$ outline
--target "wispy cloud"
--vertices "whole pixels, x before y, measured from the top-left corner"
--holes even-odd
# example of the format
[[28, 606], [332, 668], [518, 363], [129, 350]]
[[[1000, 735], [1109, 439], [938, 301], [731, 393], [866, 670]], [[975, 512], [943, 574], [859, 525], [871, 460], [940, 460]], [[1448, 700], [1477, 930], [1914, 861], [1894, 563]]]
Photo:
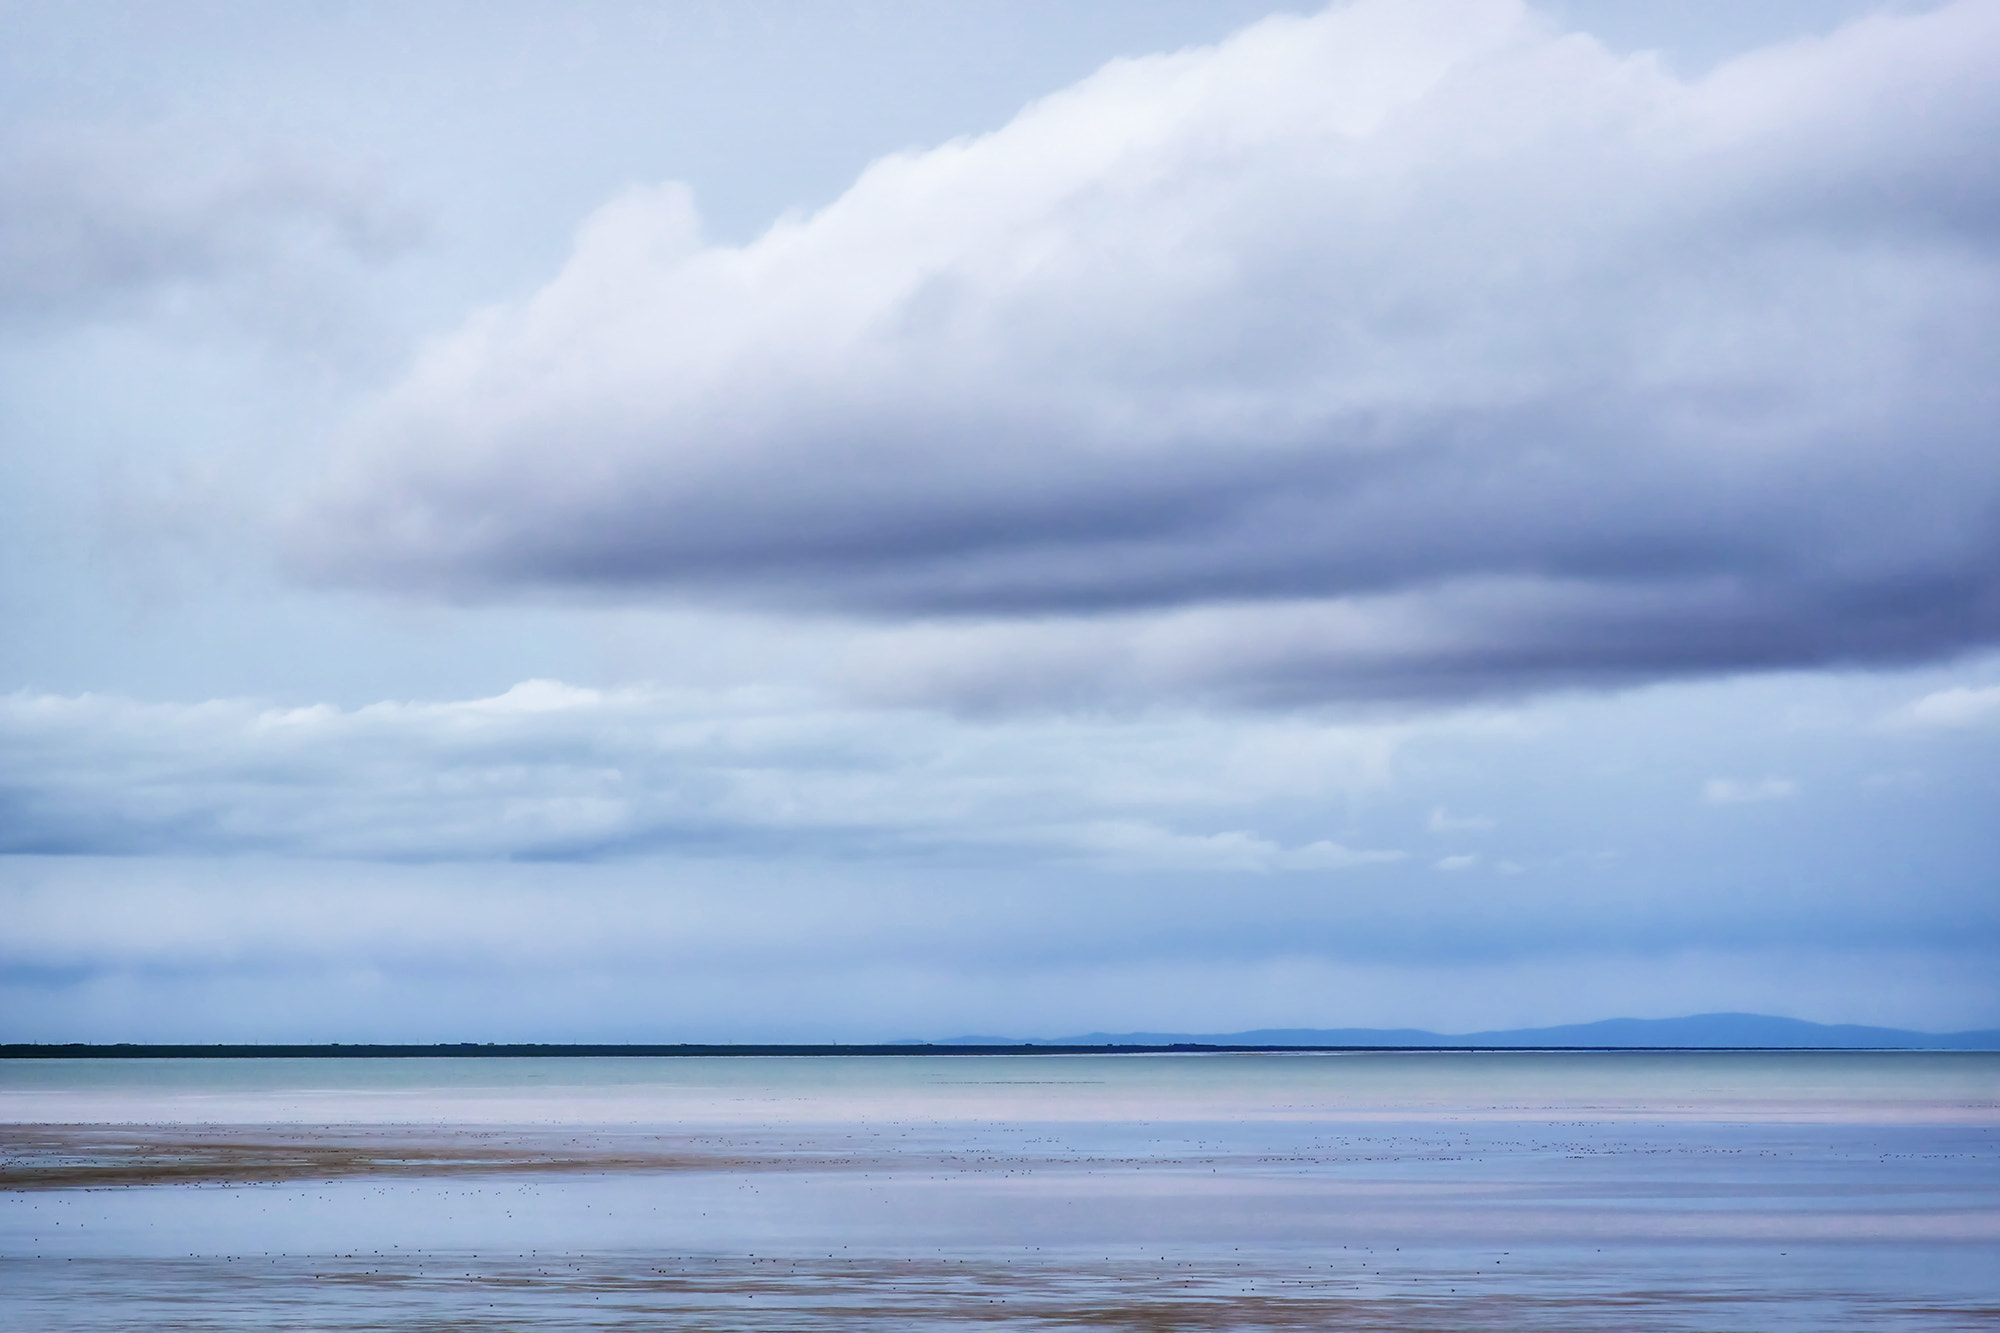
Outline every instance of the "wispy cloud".
[[1768, 777], [1755, 780], [1728, 778], [1713, 778], [1704, 783], [1701, 790], [1701, 799], [1708, 804], [1728, 805], [1753, 804], [1785, 799], [1796, 796], [1799, 789], [1796, 781], [1779, 777]]
[[420, 234], [419, 222], [361, 169], [293, 145], [246, 143], [242, 136], [191, 123], [167, 122], [143, 126], [62, 124], [19, 126], [0, 136], [0, 328], [39, 328], [127, 313], [165, 294], [213, 285], [249, 284], [283, 293], [304, 273], [384, 260], [408, 249]]
[[1948, 731], [1967, 730], [2000, 724], [2000, 685], [1979, 687], [1957, 686], [1929, 693], [1889, 713], [1883, 720], [1883, 725], [1893, 730], [1922, 731]]
[[1134, 822], [1100, 822], [1078, 830], [1078, 842], [1086, 851], [1085, 860], [1114, 869], [1151, 870], [1210, 870], [1262, 872], [1277, 870], [1335, 870], [1404, 860], [1406, 853], [1394, 850], [1354, 850], [1332, 840], [1323, 839], [1290, 848], [1247, 831], [1233, 830], [1207, 835], [1176, 834], [1153, 825]]

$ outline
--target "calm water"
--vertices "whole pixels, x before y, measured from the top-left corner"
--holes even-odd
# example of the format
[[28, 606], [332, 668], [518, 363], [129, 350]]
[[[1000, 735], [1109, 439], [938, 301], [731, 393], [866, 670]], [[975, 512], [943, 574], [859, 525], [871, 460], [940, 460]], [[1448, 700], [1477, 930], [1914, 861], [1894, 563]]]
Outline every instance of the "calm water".
[[1414, 1055], [0, 1062], [0, 1325], [9, 1329], [922, 1328], [970, 1322], [1035, 1327], [1410, 1329], [1991, 1329], [2000, 1315], [2000, 1056], [1968, 1053]]

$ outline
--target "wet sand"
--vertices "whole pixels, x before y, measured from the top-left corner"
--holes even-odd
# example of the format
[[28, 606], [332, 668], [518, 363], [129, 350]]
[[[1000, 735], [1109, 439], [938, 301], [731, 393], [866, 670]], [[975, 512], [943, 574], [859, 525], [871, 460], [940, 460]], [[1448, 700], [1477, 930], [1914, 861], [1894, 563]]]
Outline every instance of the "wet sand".
[[745, 1171], [801, 1168], [834, 1169], [844, 1162], [824, 1155], [808, 1160], [752, 1151], [723, 1152], [715, 1141], [676, 1136], [481, 1129], [448, 1130], [422, 1126], [196, 1126], [0, 1125], [0, 1190], [69, 1189], [151, 1185], [242, 1184], [377, 1177], [434, 1178], [588, 1172]]
[[2000, 1301], [1884, 1295], [1837, 1282], [1803, 1293], [1793, 1282], [1694, 1263], [1696, 1282], [1659, 1281], [1621, 1287], [1580, 1262], [1537, 1270], [1531, 1283], [1465, 1262], [1414, 1267], [1298, 1266], [1161, 1259], [1128, 1262], [966, 1259], [732, 1259], [658, 1256], [639, 1263], [597, 1258], [559, 1262], [461, 1257], [424, 1264], [392, 1265], [356, 1260], [79, 1262], [54, 1275], [30, 1275], [1, 1259], [0, 1270], [23, 1328], [60, 1332], [102, 1328], [473, 1329], [820, 1329], [933, 1330], [952, 1326], [1159, 1330], [1342, 1330], [1419, 1333], [1619, 1330], [1623, 1333], [1700, 1333], [1704, 1330], [1985, 1329], [2000, 1323]]

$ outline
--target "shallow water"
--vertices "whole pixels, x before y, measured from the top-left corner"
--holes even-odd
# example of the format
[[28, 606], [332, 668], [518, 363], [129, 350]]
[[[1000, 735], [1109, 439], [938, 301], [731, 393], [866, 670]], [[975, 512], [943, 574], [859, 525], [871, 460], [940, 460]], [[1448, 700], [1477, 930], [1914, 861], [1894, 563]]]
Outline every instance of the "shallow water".
[[2000, 1056], [1961, 1053], [1543, 1054], [1431, 1055], [10, 1062], [0, 1066], [0, 1323], [10, 1328], [921, 1328], [970, 1320], [1038, 1326], [1421, 1329], [2000, 1329]]

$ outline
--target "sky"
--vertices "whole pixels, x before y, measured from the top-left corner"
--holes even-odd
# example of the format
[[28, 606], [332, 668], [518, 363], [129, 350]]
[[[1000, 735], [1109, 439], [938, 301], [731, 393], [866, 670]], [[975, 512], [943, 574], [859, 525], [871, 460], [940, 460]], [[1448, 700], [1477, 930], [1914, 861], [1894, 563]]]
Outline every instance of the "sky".
[[0, 3], [0, 1039], [39, 1041], [816, 1041], [1374, 1026], [1456, 1031], [1732, 1010], [1947, 1031], [2000, 1025], [2000, 92], [2000, 3], [1365, 0], [1291, 11], [1236, 1], [257, 4]]

